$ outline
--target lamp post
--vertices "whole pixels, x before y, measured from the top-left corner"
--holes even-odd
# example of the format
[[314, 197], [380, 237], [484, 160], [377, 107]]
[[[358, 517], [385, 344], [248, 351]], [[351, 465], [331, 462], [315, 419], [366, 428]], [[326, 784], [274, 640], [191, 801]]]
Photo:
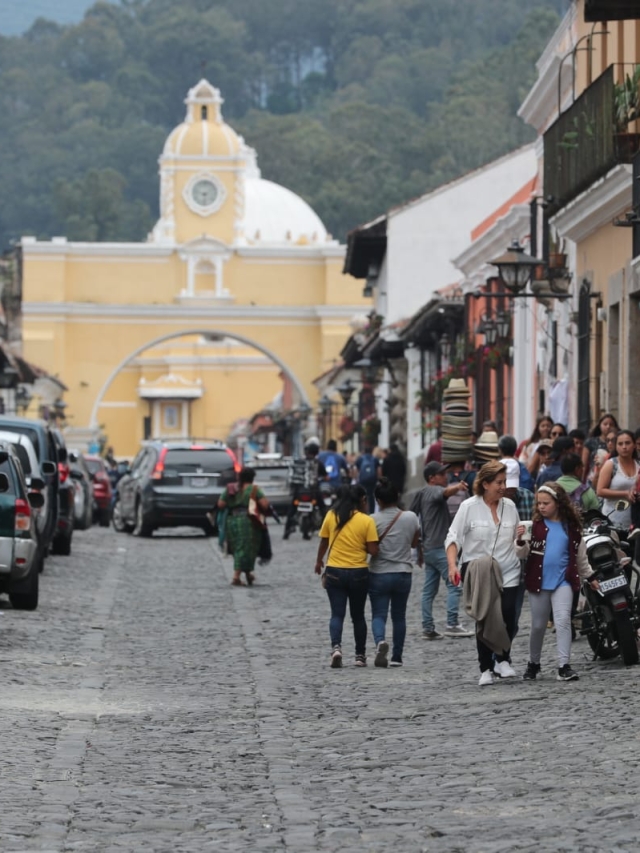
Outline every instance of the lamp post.
[[319, 405], [322, 428], [322, 441], [323, 447], [326, 447], [327, 441], [333, 437], [332, 421], [333, 419], [333, 408], [336, 404], [326, 393], [319, 399]]

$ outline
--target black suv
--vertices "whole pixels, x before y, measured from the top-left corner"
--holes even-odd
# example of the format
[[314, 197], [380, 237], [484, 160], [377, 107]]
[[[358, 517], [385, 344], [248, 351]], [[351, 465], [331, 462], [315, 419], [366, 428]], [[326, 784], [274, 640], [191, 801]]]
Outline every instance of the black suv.
[[114, 528], [120, 532], [126, 531], [138, 536], [150, 536], [155, 529], [164, 527], [189, 526], [199, 527], [210, 536], [214, 531], [205, 516], [216, 504], [226, 485], [235, 481], [240, 467], [232, 451], [224, 443], [208, 440], [202, 441], [185, 439], [177, 441], [150, 441], [145, 443], [135, 458], [130, 468], [118, 482], [112, 517]]

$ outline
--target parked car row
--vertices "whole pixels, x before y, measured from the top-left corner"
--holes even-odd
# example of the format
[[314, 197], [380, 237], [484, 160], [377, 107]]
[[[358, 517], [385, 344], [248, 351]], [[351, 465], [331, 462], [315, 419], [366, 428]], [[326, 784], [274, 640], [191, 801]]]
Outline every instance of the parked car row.
[[97, 457], [83, 457], [81, 453], [68, 452], [61, 431], [44, 421], [3, 415], [0, 419], [0, 593], [6, 593], [15, 609], [33, 610], [37, 608], [39, 596], [39, 577], [48, 554], [70, 555], [74, 530], [86, 529], [96, 517], [104, 526], [109, 524], [111, 484], [103, 461]]

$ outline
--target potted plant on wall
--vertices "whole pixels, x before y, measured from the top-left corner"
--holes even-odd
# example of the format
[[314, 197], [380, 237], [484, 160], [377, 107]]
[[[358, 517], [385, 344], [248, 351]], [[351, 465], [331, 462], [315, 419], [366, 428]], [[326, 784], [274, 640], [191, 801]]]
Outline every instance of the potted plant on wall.
[[557, 232], [552, 232], [550, 239], [549, 250], [549, 255], [548, 266], [549, 270], [562, 270], [566, 268], [566, 263], [567, 257], [565, 249], [565, 242], [563, 238], [559, 238]]
[[640, 149], [640, 133], [633, 133], [628, 130], [630, 124], [640, 118], [640, 65], [637, 65], [632, 74], [626, 74], [623, 82], [614, 84], [614, 130], [616, 153], [620, 162], [630, 162]]

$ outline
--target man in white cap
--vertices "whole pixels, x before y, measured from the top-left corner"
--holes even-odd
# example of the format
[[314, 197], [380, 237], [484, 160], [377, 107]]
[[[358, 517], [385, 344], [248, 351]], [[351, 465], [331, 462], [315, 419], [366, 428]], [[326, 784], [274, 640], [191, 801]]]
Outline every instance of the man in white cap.
[[449, 581], [447, 560], [444, 545], [451, 521], [447, 498], [462, 491], [468, 496], [468, 487], [464, 480], [448, 484], [447, 475], [448, 465], [431, 460], [424, 468], [424, 477], [426, 484], [416, 503], [418, 509], [422, 532], [422, 549], [425, 572], [425, 579], [422, 596], [422, 610], [423, 638], [429, 640], [441, 639], [443, 635], [435, 630], [432, 607], [442, 577], [447, 587], [447, 626], [443, 636], [456, 638], [474, 636], [473, 632], [467, 631], [459, 622], [458, 614], [462, 587], [454, 585]]

